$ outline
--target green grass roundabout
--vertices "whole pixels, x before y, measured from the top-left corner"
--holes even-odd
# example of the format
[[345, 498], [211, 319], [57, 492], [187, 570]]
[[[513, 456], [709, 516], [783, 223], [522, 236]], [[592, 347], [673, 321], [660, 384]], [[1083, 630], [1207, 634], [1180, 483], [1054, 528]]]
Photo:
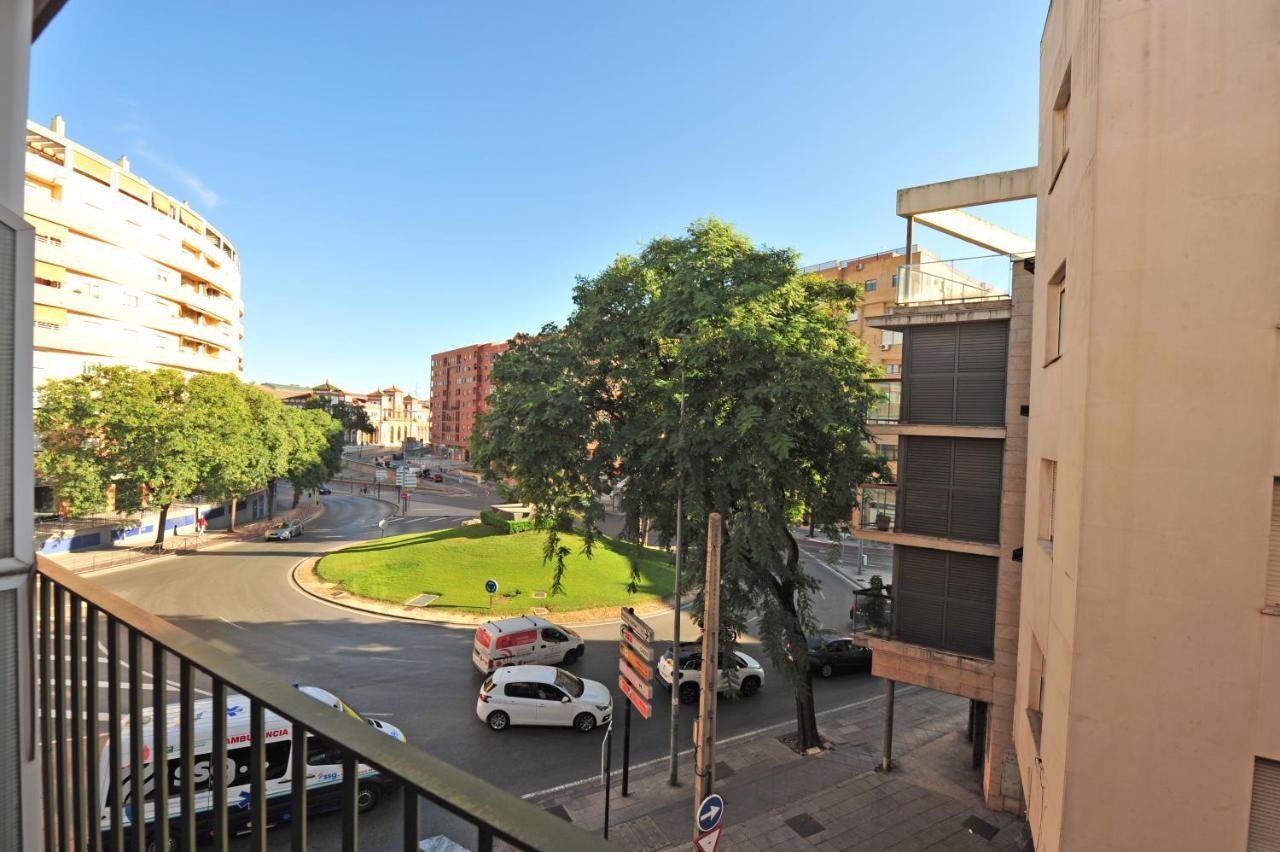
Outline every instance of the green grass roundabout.
[[[351, 594], [401, 605], [421, 594], [439, 595], [430, 608], [502, 615], [525, 614], [535, 607], [544, 607], [552, 613], [637, 605], [656, 601], [673, 593], [674, 569], [669, 557], [648, 550], [640, 561], [637, 593], [628, 593], [633, 546], [605, 538], [598, 539], [589, 558], [581, 552], [584, 539], [574, 533], [560, 536], [573, 553], [567, 560], [563, 594], [550, 595], [553, 565], [543, 561], [544, 533], [539, 531], [505, 534], [487, 526], [475, 525], [371, 540], [324, 556], [316, 568], [317, 576]], [[484, 585], [489, 577], [499, 581], [499, 590], [491, 611]]]

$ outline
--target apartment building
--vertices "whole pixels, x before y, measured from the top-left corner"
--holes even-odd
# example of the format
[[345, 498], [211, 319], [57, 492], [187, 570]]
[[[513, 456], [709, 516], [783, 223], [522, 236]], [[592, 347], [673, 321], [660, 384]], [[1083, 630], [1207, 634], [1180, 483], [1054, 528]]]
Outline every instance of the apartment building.
[[491, 388], [489, 377], [493, 362], [499, 354], [508, 348], [508, 343], [482, 343], [434, 354], [431, 359], [430, 432], [431, 443], [436, 451], [457, 459], [470, 460], [470, 440], [476, 415], [484, 410]]
[[897, 484], [863, 490], [858, 537], [894, 546], [890, 618], [860, 636], [873, 651], [873, 673], [886, 679], [886, 767], [892, 766], [892, 702], [897, 683], [913, 684], [967, 697], [972, 701], [973, 765], [980, 768], [988, 806], [1018, 812], [1022, 803], [1012, 739], [1023, 517], [1034, 244], [967, 213], [962, 208], [1029, 197], [1034, 194], [1034, 169], [1027, 169], [900, 190], [897, 210], [908, 222], [908, 242], [917, 223], [934, 227], [986, 250], [982, 266], [996, 273], [990, 281], [926, 253], [913, 252], [913, 262], [900, 266], [895, 298], [866, 320], [870, 328], [902, 335], [901, 401], [898, 416], [871, 424], [878, 441], [897, 438]]
[[34, 383], [77, 375], [92, 365], [123, 365], [144, 369], [169, 367], [190, 375], [221, 372], [242, 374], [243, 306], [239, 255], [227, 238], [194, 209], [134, 174], [125, 156], [113, 162], [67, 138], [64, 120], [56, 116], [47, 127], [27, 121], [25, 159], [25, 217], [36, 231], [34, 287]]
[[[1130, 3], [1117, 0], [1053, 0], [1042, 35], [1039, 100], [1038, 213], [1022, 596], [1014, 736], [1036, 850], [1280, 850], [1280, 356], [1280, 292], [1270, 251], [1280, 231], [1280, 18], [1274, 3]], [[1203, 300], [1209, 279], [1224, 285], [1220, 298]]]

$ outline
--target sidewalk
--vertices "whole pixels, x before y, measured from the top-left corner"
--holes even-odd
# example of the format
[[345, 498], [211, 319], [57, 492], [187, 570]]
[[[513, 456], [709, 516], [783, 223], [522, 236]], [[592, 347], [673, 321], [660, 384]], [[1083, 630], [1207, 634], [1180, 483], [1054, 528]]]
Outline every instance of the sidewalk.
[[[883, 699], [875, 698], [819, 715], [819, 728], [832, 747], [817, 756], [798, 756], [778, 739], [794, 731], [791, 722], [717, 745], [717, 791], [725, 800], [724, 830], [717, 848], [723, 852], [774, 850], [957, 850], [1017, 852], [1025, 848], [1023, 820], [1014, 815], [989, 811], [982, 802], [979, 774], [970, 768], [971, 745], [965, 739], [969, 703], [964, 699], [919, 688], [899, 688], [895, 708], [894, 770], [878, 773], [883, 725]], [[609, 841], [633, 852], [692, 848], [693, 796], [691, 755], [681, 759], [681, 788], [668, 786], [665, 759], [631, 773], [631, 796], [620, 798], [620, 777], [614, 777]], [[572, 788], [530, 796], [532, 802], [595, 833], [603, 827], [603, 787], [598, 778]], [[615, 743], [615, 767], [621, 744]]]

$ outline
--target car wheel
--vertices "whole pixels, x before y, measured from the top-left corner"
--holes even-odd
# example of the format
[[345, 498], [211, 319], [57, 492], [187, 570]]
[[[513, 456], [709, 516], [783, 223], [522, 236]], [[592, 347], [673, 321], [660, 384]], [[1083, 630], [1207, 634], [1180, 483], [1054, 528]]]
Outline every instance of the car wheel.
[[597, 723], [595, 717], [589, 713], [581, 713], [574, 719], [574, 726], [579, 732], [588, 733], [595, 729]]
[[688, 682], [680, 684], [679, 693], [679, 700], [681, 704], [689, 705], [698, 702], [700, 688], [697, 683]]
[[380, 787], [375, 784], [363, 784], [359, 786], [357, 797], [357, 808], [360, 813], [366, 813], [377, 807], [380, 802], [382, 795]]
[[822, 665], [819, 670], [819, 673], [822, 678], [828, 678], [832, 676], [833, 670], [832, 665], [828, 663]]
[[759, 678], [751, 677], [743, 681], [739, 691], [741, 696], [745, 697], [749, 697], [755, 694], [759, 689], [761, 684]]
[[495, 731], [502, 731], [509, 727], [510, 721], [509, 717], [504, 711], [496, 711], [487, 716], [487, 722], [490, 728]]

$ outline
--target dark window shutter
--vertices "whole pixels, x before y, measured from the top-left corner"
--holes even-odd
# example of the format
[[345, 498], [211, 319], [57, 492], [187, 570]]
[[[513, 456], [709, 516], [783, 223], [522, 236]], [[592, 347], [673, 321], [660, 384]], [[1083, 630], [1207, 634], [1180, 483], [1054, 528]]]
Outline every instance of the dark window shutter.
[[955, 388], [956, 328], [950, 324], [908, 328], [905, 333], [906, 352], [905, 389], [905, 423], [950, 424], [954, 420]]
[[898, 506], [899, 529], [904, 532], [995, 543], [999, 540], [1001, 477], [1003, 441], [987, 439], [957, 439], [927, 436], [903, 436], [898, 447], [901, 461]]
[[905, 396], [905, 423], [957, 425], [998, 426], [1003, 424], [1007, 368], [1008, 322], [957, 323], [910, 328], [906, 329]]
[[911, 547], [896, 547], [895, 552], [894, 609], [895, 639], [965, 655], [990, 659], [993, 654], [998, 561], [990, 557]]
[[1280, 762], [1257, 757], [1254, 766], [1254, 774], [1248, 838], [1246, 852], [1275, 852], [1280, 849]]

